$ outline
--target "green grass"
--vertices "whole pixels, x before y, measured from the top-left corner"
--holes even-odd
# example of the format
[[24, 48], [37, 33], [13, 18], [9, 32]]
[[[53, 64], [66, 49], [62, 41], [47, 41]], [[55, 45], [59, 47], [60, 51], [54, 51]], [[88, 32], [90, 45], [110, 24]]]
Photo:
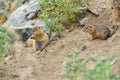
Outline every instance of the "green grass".
[[[57, 34], [60, 35], [61, 31], [62, 31], [64, 30], [63, 23], [68, 24], [70, 24], [70, 21], [74, 20], [76, 15], [76, 13], [80, 13], [82, 12], [78, 9], [81, 7], [80, 4], [82, 0], [37, 0], [35, 1], [39, 2], [40, 5], [38, 7], [39, 11], [40, 9], [39, 14], [39, 19], [45, 21], [46, 24], [50, 30], [50, 33], [55, 32], [59, 33]], [[87, 1], [88, 3], [88, 0], [84, 0]]]
[[10, 33], [6, 30], [7, 29], [1, 26], [0, 27], [0, 62], [2, 60], [3, 56], [6, 52], [8, 48], [8, 41], [10, 38]]
[[[111, 62], [112, 58], [107, 59], [104, 57], [98, 57], [100, 58], [96, 57], [87, 57], [79, 59], [78, 58], [78, 54], [79, 56], [80, 52], [74, 52], [76, 53], [71, 53], [67, 55], [71, 60], [71, 61], [65, 63], [64, 66], [65, 70], [65, 74], [63, 74], [61, 80], [63, 79], [64, 80], [64, 79], [67, 80], [120, 80], [120, 77], [114, 74], [110, 71]], [[86, 64], [86, 60], [92, 61], [93, 65], [92, 63], [91, 66], [89, 66]]]

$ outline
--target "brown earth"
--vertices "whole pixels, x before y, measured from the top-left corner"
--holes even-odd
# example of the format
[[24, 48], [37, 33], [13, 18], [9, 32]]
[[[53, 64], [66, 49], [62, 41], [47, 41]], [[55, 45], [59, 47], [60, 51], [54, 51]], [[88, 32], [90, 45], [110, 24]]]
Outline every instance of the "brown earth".
[[[28, 49], [23, 46], [24, 44], [20, 42], [18, 42], [15, 44], [16, 48], [15, 49], [17, 53], [13, 56], [8, 56], [6, 61], [0, 65], [0, 80], [56, 80], [64, 71], [63, 67], [63, 63], [67, 61], [68, 60], [65, 55], [68, 53], [71, 53], [81, 49], [81, 47], [85, 45], [86, 47], [87, 48], [83, 51], [82, 52], [81, 56], [89, 56], [94, 55], [103, 56], [107, 57], [112, 54], [120, 53], [120, 33], [120, 29], [111, 37], [107, 40], [89, 40], [87, 34], [83, 32], [82, 31], [80, 27], [79, 27], [77, 28], [76, 28], [72, 31], [68, 33], [65, 33], [65, 36], [62, 38], [52, 42], [46, 47], [46, 50], [44, 50], [41, 52], [34, 52], [34, 50], [32, 49]], [[97, 17], [91, 14], [87, 14], [87, 17], [90, 24], [98, 24], [98, 23], [107, 25], [111, 30], [111, 25], [110, 21], [111, 17], [110, 6], [109, 0], [91, 0], [90, 3], [90, 7], [93, 9], [98, 11], [99, 12], [99, 16]], [[112, 64], [112, 70], [119, 75], [120, 75], [120, 58], [118, 57], [114, 58], [115, 62], [116, 63]]]

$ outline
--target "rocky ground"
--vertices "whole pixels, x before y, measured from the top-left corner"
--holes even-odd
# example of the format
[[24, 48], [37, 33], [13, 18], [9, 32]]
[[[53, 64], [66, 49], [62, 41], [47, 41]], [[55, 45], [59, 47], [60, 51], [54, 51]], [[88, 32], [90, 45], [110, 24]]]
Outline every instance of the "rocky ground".
[[[67, 61], [66, 54], [69, 53], [75, 52], [77, 50], [79, 51], [81, 47], [86, 46], [86, 49], [82, 51], [81, 57], [82, 56], [89, 56], [87, 55], [93, 56], [91, 55], [105, 56], [107, 57], [112, 54], [120, 54], [119, 50], [120, 48], [120, 29], [111, 37], [107, 40], [90, 40], [88, 39], [88, 35], [82, 31], [80, 27], [77, 27], [72, 31], [68, 33], [66, 32], [64, 37], [52, 42], [41, 52], [36, 52], [32, 49], [25, 48], [23, 43], [21, 42], [16, 42], [15, 45], [16, 46], [15, 48], [16, 52], [14, 56], [8, 56], [5, 61], [1, 64], [0, 65], [0, 80], [55, 80], [64, 72], [63, 65], [64, 62]], [[109, 0], [91, 0], [90, 2], [90, 6], [93, 10], [98, 12], [99, 14], [99, 16], [97, 17], [90, 13], [88, 13], [86, 17], [87, 17], [90, 24], [104, 24], [108, 26], [111, 30], [110, 15], [111, 15], [110, 10], [110, 5]], [[120, 59], [118, 56], [114, 59], [115, 61], [115, 63], [110, 66], [112, 66], [112, 70], [117, 74], [120, 75]]]

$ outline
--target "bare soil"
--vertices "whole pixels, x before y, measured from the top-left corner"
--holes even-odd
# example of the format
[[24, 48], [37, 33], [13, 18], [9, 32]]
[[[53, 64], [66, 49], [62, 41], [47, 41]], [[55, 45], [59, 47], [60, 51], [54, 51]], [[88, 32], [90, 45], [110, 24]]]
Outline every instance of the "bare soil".
[[[90, 56], [95, 55], [109, 57], [111, 54], [120, 55], [120, 28], [113, 36], [106, 40], [89, 40], [88, 35], [82, 31], [80, 27], [79, 27], [77, 28], [76, 28], [72, 31], [68, 33], [67, 34], [66, 32], [64, 37], [52, 42], [41, 52], [36, 52], [32, 49], [25, 48], [23, 43], [21, 42], [16, 42], [15, 45], [16, 46], [15, 48], [16, 52], [14, 56], [12, 55], [7, 57], [5, 61], [0, 65], [0, 80], [55, 80], [63, 73], [64, 73], [63, 63], [67, 61], [68, 60], [66, 56], [64, 56], [68, 53], [71, 53], [77, 51], [79, 51], [82, 46], [86, 46], [86, 49], [83, 51], [82, 52], [81, 56]], [[110, 21], [111, 17], [110, 6], [109, 0], [91, 0], [90, 3], [90, 7], [93, 9], [98, 11], [99, 12], [99, 16], [97, 17], [91, 14], [87, 14], [87, 16], [85, 16], [89, 19], [89, 23], [92, 24], [104, 24], [108, 26], [111, 30], [111, 25]], [[120, 59], [118, 55], [114, 60], [116, 61], [111, 65], [112, 69], [116, 74], [120, 75]]]

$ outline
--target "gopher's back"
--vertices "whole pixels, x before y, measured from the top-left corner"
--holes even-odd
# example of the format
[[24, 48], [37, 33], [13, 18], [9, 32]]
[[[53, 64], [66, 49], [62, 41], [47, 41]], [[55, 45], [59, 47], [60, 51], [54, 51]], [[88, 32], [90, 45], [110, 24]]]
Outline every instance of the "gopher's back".
[[90, 26], [86, 26], [83, 28], [83, 32], [87, 32], [90, 36], [91, 41], [92, 40], [97, 39], [107, 39], [111, 34], [111, 32], [106, 26], [102, 25], [98, 25], [94, 26], [92, 25], [88, 25]]
[[98, 25], [94, 27], [96, 27], [95, 30], [96, 28], [96, 32], [98, 32], [98, 36], [99, 34], [102, 39], [102, 35], [103, 37], [105, 34], [107, 39], [111, 34], [111, 32], [106, 26], [102, 25]]

